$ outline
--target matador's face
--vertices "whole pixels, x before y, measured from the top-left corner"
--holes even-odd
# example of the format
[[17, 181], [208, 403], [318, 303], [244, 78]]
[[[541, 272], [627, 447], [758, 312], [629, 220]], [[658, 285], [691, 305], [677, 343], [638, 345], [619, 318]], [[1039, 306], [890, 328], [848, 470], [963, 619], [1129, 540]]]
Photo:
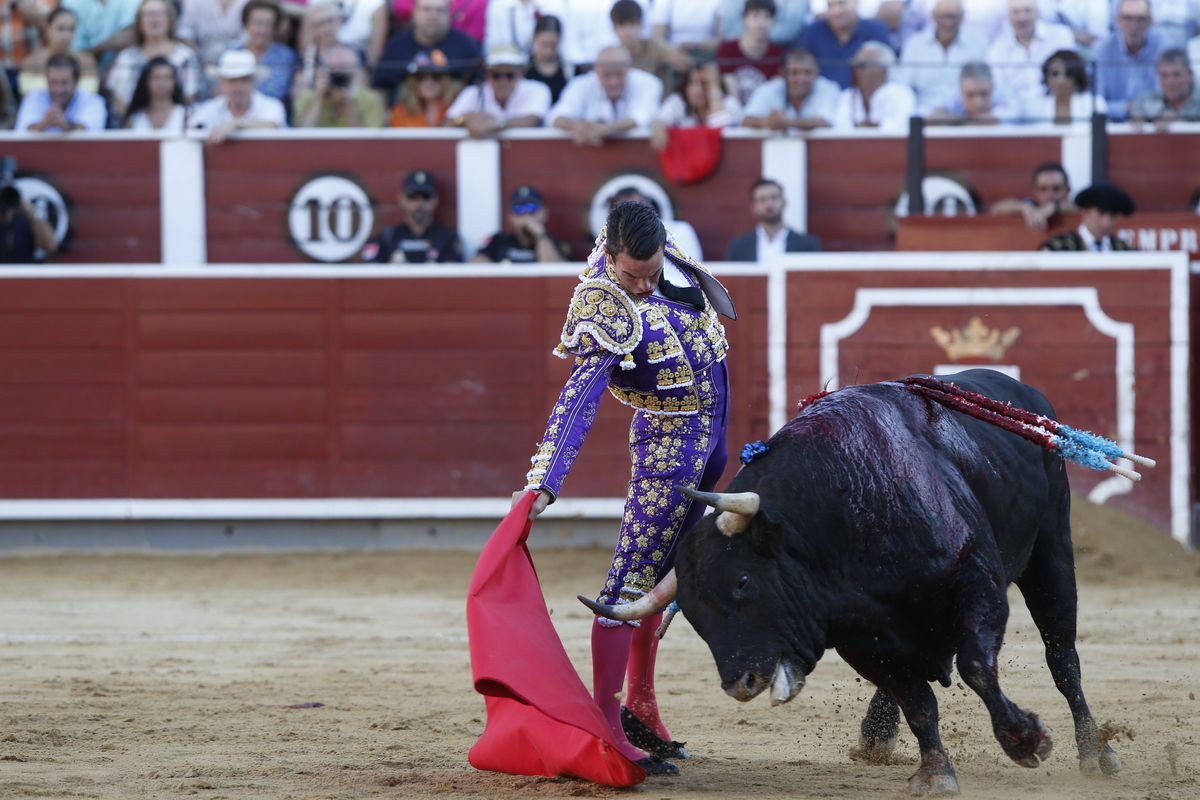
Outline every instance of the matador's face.
[[644, 261], [635, 259], [626, 251], [615, 256], [606, 250], [606, 257], [612, 266], [612, 270], [621, 286], [632, 295], [639, 297], [645, 297], [652, 294], [658, 285], [662, 272], [664, 257], [664, 251], [661, 246], [654, 255]]

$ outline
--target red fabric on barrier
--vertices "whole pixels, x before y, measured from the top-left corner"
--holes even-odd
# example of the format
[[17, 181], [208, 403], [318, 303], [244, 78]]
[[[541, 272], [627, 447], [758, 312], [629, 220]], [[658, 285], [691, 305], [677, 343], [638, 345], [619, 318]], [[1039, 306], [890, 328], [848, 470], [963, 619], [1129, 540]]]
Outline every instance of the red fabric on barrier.
[[646, 772], [619, 753], [607, 722], [573, 667], [552, 624], [526, 543], [532, 524], [527, 516], [537, 493], [529, 491], [501, 523], [484, 548], [474, 572], [467, 601], [467, 617], [474, 686], [486, 699], [488, 721], [483, 734], [469, 752], [469, 762], [478, 769], [526, 775], [571, 776], [618, 788], [643, 782]]
[[660, 154], [660, 166], [665, 176], [674, 183], [684, 185], [696, 182], [712, 174], [720, 163], [722, 152], [721, 129], [699, 126], [690, 128], [668, 128], [668, 144]]

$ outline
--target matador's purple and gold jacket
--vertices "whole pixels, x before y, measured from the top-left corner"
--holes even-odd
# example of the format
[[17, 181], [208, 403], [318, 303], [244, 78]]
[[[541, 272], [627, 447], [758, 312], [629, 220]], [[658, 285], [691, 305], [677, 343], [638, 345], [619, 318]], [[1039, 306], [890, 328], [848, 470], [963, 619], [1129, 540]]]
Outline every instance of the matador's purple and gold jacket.
[[649, 415], [690, 416], [710, 412], [724, 388], [711, 379], [711, 367], [724, 359], [728, 346], [718, 312], [736, 318], [728, 293], [707, 269], [682, 252], [668, 235], [664, 253], [705, 297], [703, 310], [656, 296], [638, 298], [624, 290], [603, 249], [607, 234], [602, 231], [572, 298], [556, 356], [575, 359], [573, 370], [550, 416], [546, 432], [527, 475], [527, 489], [546, 489], [556, 497], [594, 420], [605, 387], [619, 401]]

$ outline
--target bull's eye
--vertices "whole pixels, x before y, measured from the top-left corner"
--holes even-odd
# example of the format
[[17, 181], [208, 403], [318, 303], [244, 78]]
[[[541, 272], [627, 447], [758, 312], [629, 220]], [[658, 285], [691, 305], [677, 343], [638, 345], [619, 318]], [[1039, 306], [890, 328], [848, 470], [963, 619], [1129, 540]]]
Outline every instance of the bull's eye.
[[743, 590], [749, 581], [749, 575], [743, 575], [738, 579], [737, 586], [737, 590], [739, 591]]

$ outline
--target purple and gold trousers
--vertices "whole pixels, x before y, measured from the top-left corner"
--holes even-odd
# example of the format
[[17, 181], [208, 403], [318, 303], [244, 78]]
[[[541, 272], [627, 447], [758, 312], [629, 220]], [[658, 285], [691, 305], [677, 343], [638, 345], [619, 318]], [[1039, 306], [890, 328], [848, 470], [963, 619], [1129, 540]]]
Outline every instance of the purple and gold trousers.
[[679, 485], [710, 492], [722, 475], [727, 462], [726, 433], [728, 414], [728, 381], [726, 365], [722, 359], [695, 376], [700, 398], [700, 412], [690, 416], [672, 416], [636, 411], [630, 429], [631, 478], [616, 552], [599, 602], [609, 604], [632, 600], [649, 591], [673, 565], [676, 543], [702, 516], [706, 507], [689, 499], [673, 487]]

